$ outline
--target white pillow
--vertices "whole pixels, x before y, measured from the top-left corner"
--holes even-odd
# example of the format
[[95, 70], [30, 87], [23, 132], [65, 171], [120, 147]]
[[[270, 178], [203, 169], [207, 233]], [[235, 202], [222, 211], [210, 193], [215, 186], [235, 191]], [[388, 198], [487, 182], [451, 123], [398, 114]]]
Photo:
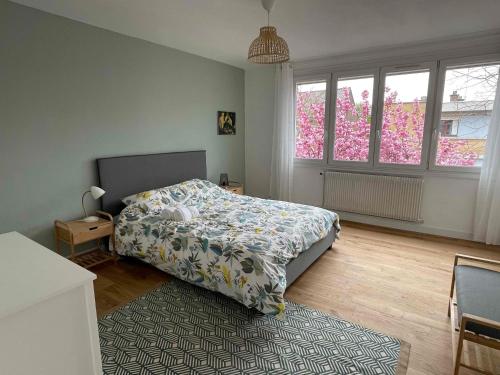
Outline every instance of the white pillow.
[[169, 206], [164, 208], [160, 211], [160, 215], [165, 219], [171, 221], [189, 221], [198, 216], [199, 216], [199, 212], [197, 208], [192, 206], [188, 207], [180, 205], [182, 206], [173, 207]]

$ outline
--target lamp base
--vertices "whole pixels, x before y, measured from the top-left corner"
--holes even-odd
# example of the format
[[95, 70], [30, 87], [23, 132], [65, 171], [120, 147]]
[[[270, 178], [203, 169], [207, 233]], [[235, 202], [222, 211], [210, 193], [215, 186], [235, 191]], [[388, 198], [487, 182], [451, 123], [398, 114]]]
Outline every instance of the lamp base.
[[89, 216], [84, 218], [80, 221], [89, 222], [96, 222], [100, 219], [96, 216]]

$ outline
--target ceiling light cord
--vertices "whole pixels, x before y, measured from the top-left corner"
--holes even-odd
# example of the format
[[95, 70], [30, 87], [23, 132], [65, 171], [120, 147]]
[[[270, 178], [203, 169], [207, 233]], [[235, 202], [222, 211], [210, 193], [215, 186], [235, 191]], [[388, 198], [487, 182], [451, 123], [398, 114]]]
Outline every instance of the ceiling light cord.
[[274, 6], [275, 2], [275, 0], [261, 0], [262, 6], [267, 12], [267, 26], [270, 26], [270, 13]]

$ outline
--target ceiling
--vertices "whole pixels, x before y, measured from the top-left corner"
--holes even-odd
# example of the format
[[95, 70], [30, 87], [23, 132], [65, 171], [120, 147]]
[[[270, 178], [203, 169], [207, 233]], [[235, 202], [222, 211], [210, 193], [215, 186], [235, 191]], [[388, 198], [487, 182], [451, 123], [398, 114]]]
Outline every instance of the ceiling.
[[[277, 26], [279, 35], [285, 38], [289, 45], [292, 60], [301, 60], [342, 54], [384, 46], [390, 46], [445, 38], [491, 30], [498, 30], [500, 26], [500, 1], [492, 0], [278, 0], [271, 14], [271, 24]], [[13, 0], [15, 2], [96, 26], [244, 68], [249, 68], [246, 58], [250, 42], [257, 36], [259, 27], [266, 23], [266, 14], [260, 4], [260, 0], [27, 0]]]

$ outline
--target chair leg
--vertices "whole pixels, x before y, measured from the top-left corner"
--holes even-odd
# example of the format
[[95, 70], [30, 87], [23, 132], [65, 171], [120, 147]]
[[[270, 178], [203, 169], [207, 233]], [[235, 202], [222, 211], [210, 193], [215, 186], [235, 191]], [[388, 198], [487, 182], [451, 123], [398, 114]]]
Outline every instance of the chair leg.
[[451, 315], [451, 300], [453, 299], [455, 282], [455, 269], [457, 265], [458, 259], [459, 258], [455, 257], [454, 265], [452, 275], [452, 277], [450, 289], [450, 303], [448, 306], [448, 317], [452, 316]]
[[465, 324], [466, 324], [462, 318], [462, 320], [460, 326], [460, 331], [455, 359], [454, 370], [454, 375], [458, 375], [460, 370], [461, 362], [461, 358], [463, 349], [463, 345], [465, 328]]

